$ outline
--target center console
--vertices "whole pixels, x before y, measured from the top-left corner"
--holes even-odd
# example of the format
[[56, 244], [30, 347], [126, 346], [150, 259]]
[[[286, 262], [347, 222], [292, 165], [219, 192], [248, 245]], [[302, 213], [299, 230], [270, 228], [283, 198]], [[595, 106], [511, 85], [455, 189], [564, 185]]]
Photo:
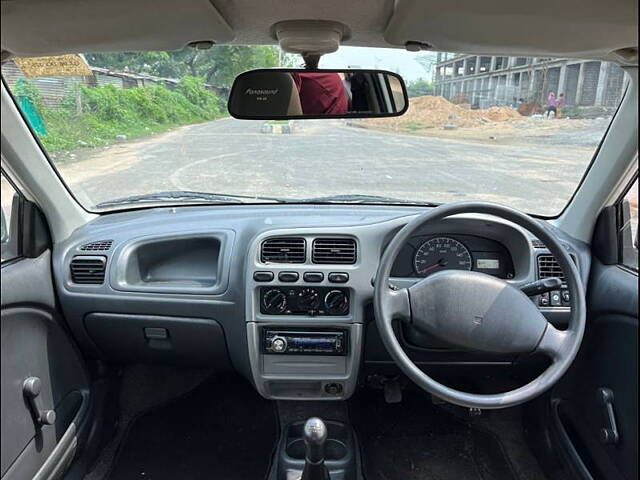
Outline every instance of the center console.
[[248, 348], [254, 382], [257, 389], [265, 398], [285, 400], [341, 400], [349, 397], [355, 389], [362, 350], [363, 327], [362, 308], [362, 286], [371, 289], [371, 275], [362, 271], [362, 259], [358, 239], [354, 236], [295, 231], [273, 231], [258, 237], [251, 246], [246, 277], [248, 282], [246, 308]]

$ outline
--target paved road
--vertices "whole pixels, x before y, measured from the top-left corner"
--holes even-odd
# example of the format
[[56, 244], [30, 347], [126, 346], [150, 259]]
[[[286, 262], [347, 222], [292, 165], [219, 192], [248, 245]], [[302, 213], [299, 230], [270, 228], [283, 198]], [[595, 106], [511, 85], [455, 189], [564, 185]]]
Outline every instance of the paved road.
[[354, 193], [380, 195], [414, 200], [439, 202], [467, 199], [479, 199], [502, 202], [537, 213], [552, 214], [560, 210], [573, 191], [590, 159], [593, 148], [576, 145], [557, 145], [543, 140], [513, 144], [474, 143], [457, 140], [391, 134], [345, 126], [342, 122], [297, 122], [303, 126], [292, 135], [260, 134], [260, 122], [224, 120], [186, 127], [168, 134], [99, 151], [88, 159], [60, 167], [72, 185], [80, 186], [85, 193], [79, 197], [90, 205], [103, 201], [128, 195], [166, 190], [192, 190], [234, 194], [303, 198], [325, 195]]

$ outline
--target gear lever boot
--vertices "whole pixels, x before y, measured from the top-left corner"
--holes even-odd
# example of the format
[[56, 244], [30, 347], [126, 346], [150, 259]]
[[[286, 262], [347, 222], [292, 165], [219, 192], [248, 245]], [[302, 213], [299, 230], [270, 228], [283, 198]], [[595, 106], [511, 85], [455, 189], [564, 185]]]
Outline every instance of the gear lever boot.
[[302, 475], [300, 480], [330, 480], [329, 472], [325, 464], [325, 443], [327, 439], [327, 427], [321, 419], [313, 416], [306, 421], [303, 431], [303, 437], [305, 445], [305, 463]]

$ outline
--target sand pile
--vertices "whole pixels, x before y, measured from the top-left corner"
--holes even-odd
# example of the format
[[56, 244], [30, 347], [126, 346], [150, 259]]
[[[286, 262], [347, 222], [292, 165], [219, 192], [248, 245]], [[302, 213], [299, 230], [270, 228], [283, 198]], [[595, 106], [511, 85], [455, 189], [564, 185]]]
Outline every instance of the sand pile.
[[508, 107], [494, 107], [496, 106], [483, 110], [476, 110], [475, 112], [479, 113], [483, 118], [496, 122], [512, 120], [517, 119], [521, 119], [522, 115], [512, 108]]
[[492, 122], [500, 122], [522, 118], [518, 112], [508, 107], [494, 107], [484, 110], [470, 110], [452, 103], [440, 96], [424, 96], [411, 98], [408, 111], [402, 117], [365, 120], [365, 125], [387, 129], [400, 130], [422, 128], [440, 128], [446, 125], [454, 125], [458, 127], [473, 127], [483, 125]]

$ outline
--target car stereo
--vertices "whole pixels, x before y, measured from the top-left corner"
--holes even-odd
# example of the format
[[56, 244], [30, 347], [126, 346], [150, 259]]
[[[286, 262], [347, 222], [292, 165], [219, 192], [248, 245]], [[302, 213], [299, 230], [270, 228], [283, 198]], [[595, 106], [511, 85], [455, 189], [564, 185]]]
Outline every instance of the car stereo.
[[336, 355], [343, 356], [347, 354], [348, 334], [346, 330], [324, 330], [320, 331], [308, 330], [293, 330], [263, 329], [262, 352], [268, 354], [286, 354], [309, 355]]

